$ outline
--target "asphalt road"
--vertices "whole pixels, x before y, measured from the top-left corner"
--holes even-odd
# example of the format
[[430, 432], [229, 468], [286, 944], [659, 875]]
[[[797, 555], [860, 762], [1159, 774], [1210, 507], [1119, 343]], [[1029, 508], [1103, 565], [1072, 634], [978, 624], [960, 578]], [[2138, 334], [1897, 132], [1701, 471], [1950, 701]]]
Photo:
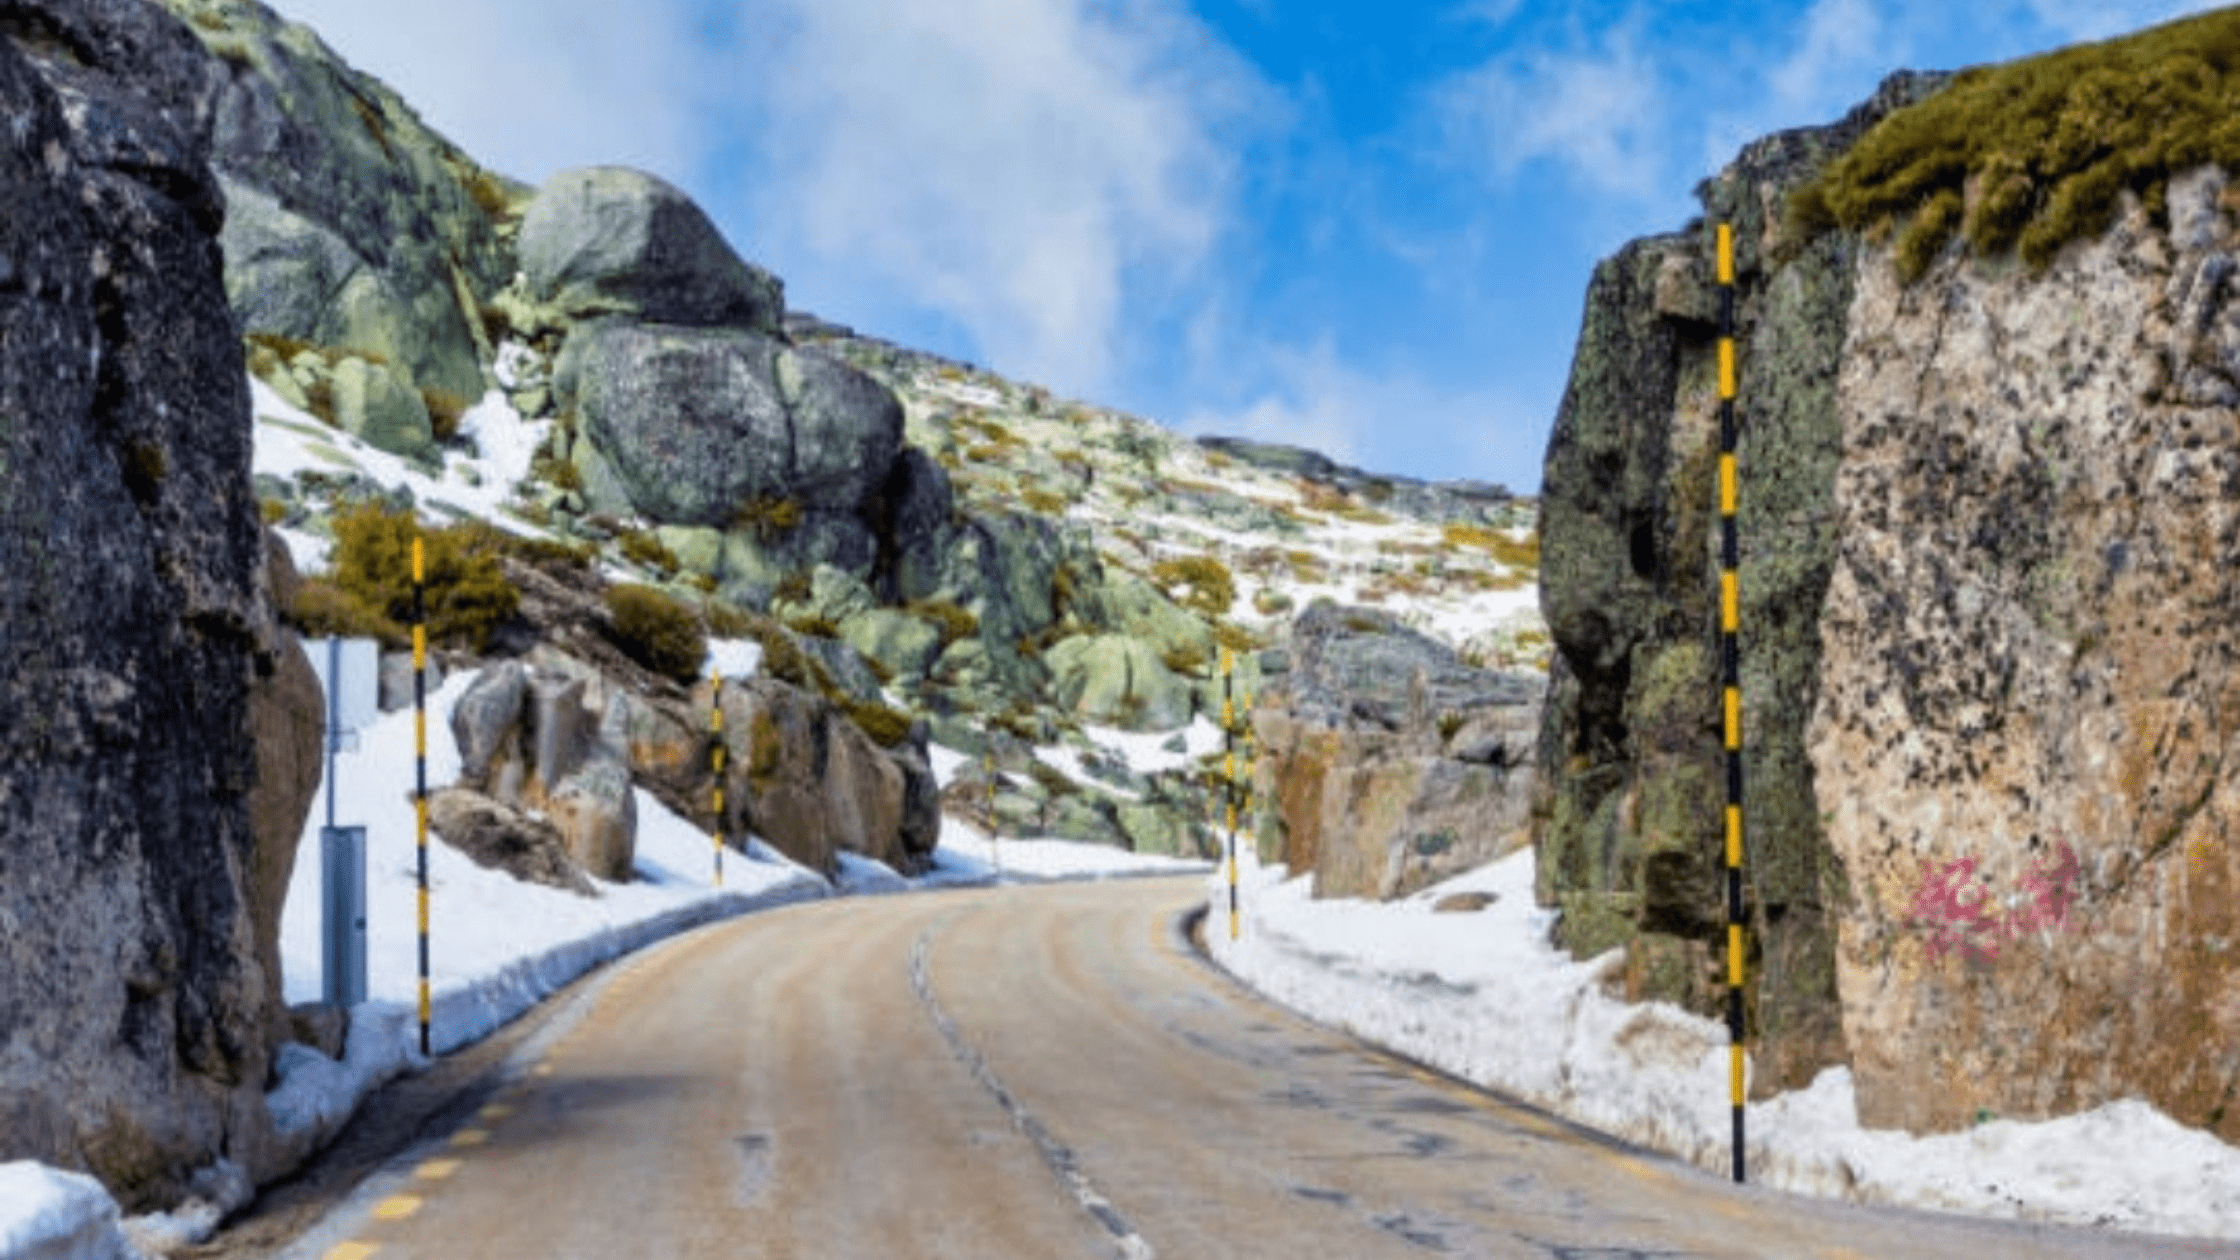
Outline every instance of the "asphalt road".
[[2233, 1256], [2230, 1245], [1988, 1223], [1801, 1199], [1746, 1187], [1584, 1134], [1538, 1113], [1455, 1084], [1259, 1001], [1200, 962], [1176, 927], [1201, 885], [1165, 880], [842, 900], [795, 907], [709, 928], [636, 956], [577, 993], [462, 1125], [398, 1157], [282, 1253], [301, 1260], [678, 1257], [951, 1258], [1267, 1257], [1419, 1260], [1438, 1255], [1564, 1260], [2007, 1258]]

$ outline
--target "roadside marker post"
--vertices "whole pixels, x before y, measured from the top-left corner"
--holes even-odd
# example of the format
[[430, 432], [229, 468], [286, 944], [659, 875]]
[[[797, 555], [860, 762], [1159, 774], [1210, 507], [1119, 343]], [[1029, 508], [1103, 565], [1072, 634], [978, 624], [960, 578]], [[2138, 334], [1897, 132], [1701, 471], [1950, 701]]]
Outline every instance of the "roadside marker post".
[[1745, 957], [1743, 886], [1743, 768], [1739, 660], [1739, 581], [1737, 427], [1735, 400], [1737, 392], [1737, 359], [1734, 333], [1735, 269], [1732, 225], [1721, 222], [1716, 230], [1719, 301], [1718, 371], [1720, 448], [1718, 468], [1720, 532], [1720, 628], [1726, 776], [1725, 831], [1725, 888], [1727, 908], [1728, 1000], [1727, 1020], [1730, 1037], [1730, 1102], [1732, 1113], [1732, 1179], [1739, 1184], [1745, 1180], [1745, 1125], [1746, 1075], [1744, 997]]
[[711, 750], [713, 830], [713, 886], [721, 889], [723, 882], [723, 852], [725, 845], [725, 789], [724, 778], [726, 750], [721, 700], [723, 681], [721, 670], [711, 669], [711, 730], [713, 737]]
[[995, 810], [996, 775], [991, 744], [983, 753], [983, 774], [985, 797], [985, 811], [988, 822], [988, 832], [994, 876], [999, 884], [1003, 873], [1000, 846], [1000, 829]]
[[1229, 937], [1234, 942], [1240, 934], [1238, 885], [1236, 759], [1234, 744], [1235, 712], [1233, 697], [1233, 651], [1224, 645], [1221, 657], [1223, 684], [1222, 726], [1224, 739], [1224, 796], [1226, 808], [1228, 902], [1229, 906]]
[[428, 801], [426, 771], [426, 706], [425, 685], [427, 650], [425, 607], [425, 544], [416, 530], [412, 546], [413, 622], [412, 628], [415, 749], [415, 777], [417, 883], [419, 1051], [423, 1058], [430, 1056], [432, 1005], [430, 979], [430, 928], [428, 850]]

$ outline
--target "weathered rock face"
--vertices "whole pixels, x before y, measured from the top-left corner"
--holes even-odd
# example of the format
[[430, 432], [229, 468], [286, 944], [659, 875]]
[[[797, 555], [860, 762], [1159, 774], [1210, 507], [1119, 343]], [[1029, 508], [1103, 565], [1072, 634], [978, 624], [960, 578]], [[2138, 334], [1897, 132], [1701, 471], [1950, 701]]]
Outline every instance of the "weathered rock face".
[[2014, 277], [1949, 258], [1909, 290], [1900, 287], [1884, 250], [1862, 255], [1837, 401], [1843, 441], [1833, 497], [1840, 547], [1820, 629], [1823, 662], [1807, 740], [1830, 850], [1848, 874], [1853, 899], [1839, 923], [1837, 974], [1864, 1122], [1918, 1129], [1960, 1128], [1981, 1108], [2016, 1117], [2058, 1114], [2141, 1095], [2180, 1120], [2240, 1139], [2240, 675], [2240, 308], [2232, 284], [2240, 236], [2226, 208], [2227, 175], [2211, 168], [2171, 182], [2167, 229], [2136, 210], [2103, 239], [2070, 248], [2042, 278]]
[[570, 891], [585, 896], [598, 895], [570, 851], [567, 840], [553, 824], [473, 789], [450, 787], [429, 794], [429, 826], [435, 834], [485, 868], [499, 870], [516, 879]]
[[[273, 618], [264, 626], [264, 644], [249, 695], [249, 723], [257, 766], [248, 799], [253, 837], [249, 899], [260, 967], [264, 973], [269, 999], [269, 1044], [274, 1051], [291, 1038], [279, 947], [281, 918], [303, 828], [323, 776], [325, 705], [323, 690], [296, 633]], [[265, 532], [267, 597], [274, 609], [291, 605], [298, 580], [286, 545], [275, 533]]]
[[1317, 602], [1294, 626], [1289, 669], [1276, 673], [1251, 712], [1261, 755], [1256, 791], [1274, 807], [1266, 813], [1282, 860], [1294, 871], [1314, 871], [1316, 896], [1393, 898], [1522, 847], [1532, 796], [1530, 749], [1540, 720], [1540, 680], [1469, 668], [1442, 644], [1409, 629], [1382, 611]]
[[[722, 688], [726, 752], [726, 835], [743, 837], [753, 830], [796, 861], [829, 874], [837, 870], [836, 853], [843, 849], [872, 857], [910, 875], [923, 870], [937, 839], [938, 801], [932, 773], [920, 749], [890, 756], [827, 702], [772, 679], [754, 678]], [[711, 698], [703, 686], [693, 697], [699, 712], [706, 712]], [[697, 813], [704, 814], [712, 793], [701, 791]]]
[[161, 10], [130, 0], [13, 5], [0, 20], [0, 100], [13, 124], [0, 135], [0, 415], [0, 646], [11, 663], [0, 690], [9, 721], [0, 725], [0, 1159], [26, 1157], [98, 1173], [130, 1208], [175, 1194], [193, 1170], [224, 1154], [257, 1168], [270, 1135], [263, 1102], [271, 1005], [250, 908], [254, 836], [248, 795], [257, 771], [248, 699], [270, 613], [260, 594], [264, 559], [250, 483], [250, 421], [237, 330], [226, 304], [217, 239], [223, 204], [206, 159], [218, 85], [191, 34]]
[[[2045, 274], [1946, 256], [1910, 289], [1899, 285], [1888, 251], [1834, 233], [1798, 240], [1777, 215], [1784, 190], [1925, 84], [1900, 78], [1841, 125], [1759, 141], [1706, 189], [1708, 220], [1736, 222], [1740, 279], [1743, 685], [1755, 1089], [1799, 1086], [1824, 1065], [1852, 1067], [1863, 1121], [1919, 1129], [1961, 1128], [1979, 1113], [2044, 1117], [2134, 1095], [2229, 1139], [2240, 1133], [2240, 956], [2240, 804], [2233, 607], [2240, 607], [2240, 322], [2230, 288], [2239, 241], [2214, 170], [2172, 181], [2165, 224], [2134, 207], [2106, 237], [2070, 247]], [[1715, 386], [1706, 230], [1632, 245], [1597, 271], [1569, 391], [1549, 449], [1543, 516], [1543, 606], [1559, 649], [1540, 755], [1546, 783], [1535, 817], [1543, 900], [1563, 909], [1559, 938], [1580, 955], [1625, 946], [1629, 990], [1713, 1010], [1720, 982], [1722, 789], [1716, 658]]]
[[792, 509], [857, 514], [885, 480], [901, 446], [903, 415], [893, 395], [853, 369], [812, 351], [798, 351], [760, 333], [736, 329], [696, 329], [613, 320], [594, 323], [571, 333], [560, 371], [561, 389], [573, 395], [592, 443], [614, 470], [635, 509], [660, 522], [685, 525], [729, 525], [752, 503], [790, 504]]
[[[1715, 298], [1709, 229], [1637, 242], [1596, 269], [1578, 348], [1547, 456], [1541, 518], [1542, 608], [1557, 648], [1540, 756], [1543, 778], [1534, 826], [1541, 901], [1562, 908], [1557, 939], [1582, 958], [1619, 945], [1628, 949], [1622, 983], [1630, 997], [1668, 999], [1710, 1014], [1723, 1001], [1723, 756], [1718, 706]], [[1851, 242], [1833, 235], [1774, 258], [1778, 226], [1769, 216], [1787, 189], [1930, 84], [1901, 75], [1840, 124], [1760, 140], [1706, 190], [1713, 216], [1734, 221], [1742, 275], [1737, 309], [1747, 393], [1740, 456], [1748, 486], [1740, 502], [1747, 849], [1756, 951], [1750, 1015], [1758, 1055], [1754, 1089], [1796, 1087], [1845, 1057], [1837, 1011], [1832, 928], [1844, 894], [1841, 871], [1826, 844], [1803, 734], [1819, 669], [1818, 617], [1837, 546], [1831, 507], [1839, 445], [1834, 400], [1856, 263]]]
[[565, 171], [548, 179], [523, 217], [519, 241], [520, 260], [529, 299], [579, 322], [605, 315], [626, 315], [650, 322], [677, 325], [718, 325], [779, 335], [783, 313], [783, 287], [773, 275], [740, 259], [697, 205], [676, 187], [650, 174], [622, 167], [594, 167]]
[[576, 865], [589, 874], [615, 883], [630, 880], [634, 866], [636, 811], [629, 770], [629, 695], [606, 685], [596, 671], [553, 652], [543, 652], [532, 666], [514, 660], [488, 667], [453, 709], [452, 726], [462, 757], [461, 784], [515, 810], [546, 815]]
[[512, 191], [427, 127], [390, 88], [345, 66], [307, 26], [289, 23], [255, 0], [164, 0], [206, 45], [208, 72], [222, 85], [216, 109], [215, 156], [230, 207], [224, 240], [227, 289], [246, 332], [265, 332], [365, 353], [394, 367], [407, 387], [472, 401], [484, 392], [481, 363], [487, 356], [475, 293], [495, 292], [512, 274], [511, 252], [500, 231]]
[[1171, 730], [1187, 724], [1193, 715], [1194, 698], [1191, 687], [1163, 664], [1157, 652], [1144, 642], [1115, 634], [1065, 638], [1047, 654], [1057, 704], [1085, 720], [1136, 730]]

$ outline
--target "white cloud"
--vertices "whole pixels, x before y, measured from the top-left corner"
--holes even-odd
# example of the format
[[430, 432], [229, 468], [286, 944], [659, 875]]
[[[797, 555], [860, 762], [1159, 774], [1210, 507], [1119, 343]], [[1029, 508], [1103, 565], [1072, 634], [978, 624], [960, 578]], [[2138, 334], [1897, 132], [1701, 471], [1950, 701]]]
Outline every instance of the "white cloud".
[[1546, 161], [1567, 170], [1591, 190], [1639, 199], [1654, 195], [1663, 178], [1664, 105], [1655, 61], [1639, 54], [1630, 25], [1611, 31], [1599, 49], [1584, 53], [1511, 51], [1435, 87], [1432, 94], [1432, 112], [1446, 142], [1462, 155], [1487, 163], [1498, 179], [1507, 181], [1529, 164]]
[[534, 183], [567, 166], [606, 163], [634, 164], [683, 183], [709, 146], [690, 85], [708, 80], [706, 57], [676, 4], [651, 0], [627, 5], [595, 0], [275, 0], [284, 16], [309, 24], [350, 63], [392, 85], [433, 125], [489, 167]]
[[1001, 369], [1077, 392], [1107, 386], [1135, 302], [1202, 263], [1225, 227], [1235, 171], [1224, 131], [1249, 114], [1257, 88], [1242, 64], [1173, 0], [961, 0], [941, 5], [896, 5], [883, 0], [782, 0], [786, 21], [743, 53], [759, 89], [741, 125], [756, 137], [766, 183], [753, 198], [757, 236], [793, 268], [851, 289], [852, 307], [913, 306], [951, 318]]
[[1549, 415], [1489, 389], [1447, 389], [1405, 369], [1377, 372], [1344, 361], [1327, 338], [1308, 348], [1261, 346], [1228, 352], [1233, 375], [1260, 383], [1232, 407], [1195, 407], [1178, 426], [1186, 433], [1243, 437], [1304, 447], [1376, 472], [1397, 473], [1434, 480], [1475, 476], [1510, 479], [1512, 487], [1537, 487]]
[[1818, 0], [1808, 12], [1797, 49], [1768, 76], [1777, 101], [1792, 111], [1825, 106], [1832, 91], [1847, 92], [1862, 68], [1892, 65], [1893, 50], [1883, 43], [1883, 22], [1872, 0]]

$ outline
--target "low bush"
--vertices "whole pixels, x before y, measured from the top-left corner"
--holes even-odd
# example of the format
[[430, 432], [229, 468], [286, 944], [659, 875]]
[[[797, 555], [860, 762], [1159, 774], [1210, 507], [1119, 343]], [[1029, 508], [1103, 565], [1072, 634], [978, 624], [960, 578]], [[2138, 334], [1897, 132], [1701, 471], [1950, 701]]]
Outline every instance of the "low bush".
[[698, 617], [689, 606], [654, 587], [622, 583], [606, 590], [606, 601], [617, 644], [630, 656], [653, 671], [682, 682], [690, 682], [697, 678], [706, 655], [706, 638]]
[[881, 747], [898, 747], [907, 740], [913, 721], [909, 714], [875, 701], [860, 701], [842, 696], [834, 701], [863, 732]]
[[1224, 564], [1212, 557], [1200, 555], [1180, 557], [1158, 562], [1152, 569], [1152, 580], [1180, 604], [1210, 617], [1226, 617], [1235, 599], [1235, 585], [1233, 576]]
[[1900, 245], [1900, 269], [1910, 278], [1956, 228], [1979, 258], [2016, 249], [2028, 265], [2043, 269], [2068, 242], [2097, 234], [2111, 225], [2125, 190], [2138, 195], [2151, 212], [2162, 206], [2170, 177], [2211, 162], [2240, 169], [2240, 10], [2226, 9], [2117, 39], [1963, 72], [1935, 95], [1886, 117], [1850, 150], [1792, 193], [1788, 205], [1791, 228], [1806, 236], [1837, 226], [1866, 234], [1916, 215]]
[[375, 502], [341, 510], [333, 518], [335, 541], [330, 582], [370, 613], [399, 625], [409, 625], [413, 613], [412, 542], [416, 534], [422, 539], [425, 559], [425, 606], [428, 634], [432, 642], [457, 644], [480, 652], [492, 630], [517, 612], [520, 594], [503, 575], [492, 529], [475, 523], [434, 530], [423, 530], [412, 510]]

